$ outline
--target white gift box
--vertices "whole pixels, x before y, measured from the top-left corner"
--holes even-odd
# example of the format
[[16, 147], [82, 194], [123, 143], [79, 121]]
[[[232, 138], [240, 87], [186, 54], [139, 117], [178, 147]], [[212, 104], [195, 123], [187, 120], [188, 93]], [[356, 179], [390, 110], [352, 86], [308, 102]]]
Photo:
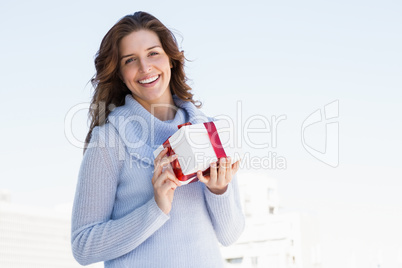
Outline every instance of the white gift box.
[[173, 170], [177, 178], [185, 184], [196, 180], [196, 172], [200, 170], [206, 175], [209, 174], [210, 163], [219, 161], [217, 155], [222, 157], [222, 154], [232, 158], [232, 164], [239, 160], [241, 156], [241, 151], [234, 147], [235, 141], [234, 135], [235, 131], [228, 121], [224, 120], [220, 120], [212, 122], [182, 126], [162, 145], [157, 148], [154, 152], [155, 157], [166, 147], [170, 146], [173, 152], [169, 149], [168, 154], [174, 154], [178, 155], [177, 162], [172, 161]]

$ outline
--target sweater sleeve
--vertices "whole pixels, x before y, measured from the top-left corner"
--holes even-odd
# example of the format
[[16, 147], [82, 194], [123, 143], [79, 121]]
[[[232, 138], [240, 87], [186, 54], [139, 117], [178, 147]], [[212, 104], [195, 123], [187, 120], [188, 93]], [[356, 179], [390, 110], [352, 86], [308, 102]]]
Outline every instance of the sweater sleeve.
[[228, 246], [234, 243], [240, 236], [244, 229], [245, 223], [245, 218], [241, 206], [238, 185], [236, 176], [234, 176], [225, 193], [221, 195], [217, 195], [213, 193], [206, 187], [204, 188], [204, 192], [208, 209], [218, 241], [224, 246]]
[[118, 186], [121, 163], [118, 157], [118, 150], [116, 146], [105, 146], [105, 136], [106, 131], [100, 131], [94, 128], [93, 137], [90, 142], [97, 145], [88, 148], [84, 155], [79, 174], [74, 203], [72, 217], [72, 228], [71, 239], [73, 255], [80, 264], [85, 265], [96, 262], [110, 260], [121, 256], [133, 250], [149, 237], [170, 218], [160, 210], [153, 198], [123, 217], [118, 219], [111, 219], [116, 192]]

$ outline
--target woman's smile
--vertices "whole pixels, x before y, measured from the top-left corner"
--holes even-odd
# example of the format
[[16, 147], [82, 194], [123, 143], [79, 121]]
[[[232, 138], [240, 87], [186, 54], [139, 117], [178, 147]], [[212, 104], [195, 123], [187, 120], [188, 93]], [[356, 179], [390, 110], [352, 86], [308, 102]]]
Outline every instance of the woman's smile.
[[139, 83], [143, 86], [149, 87], [154, 85], [159, 81], [160, 75], [153, 75], [155, 76], [148, 77], [138, 81], [138, 83]]

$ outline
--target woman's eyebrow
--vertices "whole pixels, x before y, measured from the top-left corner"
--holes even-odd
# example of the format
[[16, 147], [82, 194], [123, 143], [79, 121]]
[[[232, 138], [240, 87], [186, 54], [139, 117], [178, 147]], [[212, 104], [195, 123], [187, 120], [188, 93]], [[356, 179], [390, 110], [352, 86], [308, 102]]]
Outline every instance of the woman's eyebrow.
[[155, 45], [147, 49], [147, 51], [154, 49], [152, 48], [161, 47], [159, 45]]
[[[129, 55], [125, 55], [120, 58], [121, 61], [123, 58], [134, 56], [136, 54], [127, 54]], [[160, 47], [159, 45], [154, 45], [156, 46], [153, 46], [145, 50], [147, 51], [151, 50], [157, 47], [161, 48]]]
[[121, 61], [123, 58], [134, 56], [134, 54], [127, 54], [129, 55], [125, 55], [120, 58]]

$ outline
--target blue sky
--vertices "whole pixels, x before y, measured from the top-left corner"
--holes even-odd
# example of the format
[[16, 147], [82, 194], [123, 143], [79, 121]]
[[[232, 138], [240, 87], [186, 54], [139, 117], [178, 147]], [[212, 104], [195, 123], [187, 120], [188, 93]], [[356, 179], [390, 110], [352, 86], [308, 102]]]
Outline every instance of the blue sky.
[[[196, 98], [204, 102], [204, 111], [211, 116], [224, 114], [236, 118], [236, 103], [241, 100], [244, 120], [256, 115], [267, 117], [285, 115], [287, 119], [279, 124], [277, 146], [268, 150], [286, 158], [287, 170], [257, 170], [278, 178], [281, 198], [296, 209], [309, 210], [317, 203], [325, 202], [368, 206], [382, 206], [400, 208], [402, 204], [401, 190], [402, 112], [402, 53], [400, 49], [402, 45], [402, 4], [398, 1], [341, 1], [205, 1], [193, 4], [185, 1], [57, 1], [1, 1], [0, 6], [0, 28], [2, 33], [0, 46], [1, 100], [1, 155], [0, 188], [10, 189], [15, 203], [49, 206], [72, 201], [81, 157], [82, 150], [71, 145], [64, 135], [64, 118], [71, 108], [90, 99], [91, 88], [88, 82], [94, 73], [93, 60], [102, 38], [111, 26], [122, 16], [140, 10], [149, 12], [180, 34], [178, 40], [188, 59], [187, 70]], [[335, 169], [313, 158], [301, 145], [301, 125], [310, 114], [335, 100], [339, 100], [339, 166]], [[77, 138], [83, 140], [86, 133], [86, 112], [77, 113], [71, 125]], [[323, 135], [323, 127], [318, 127], [309, 138], [318, 146]], [[244, 150], [256, 156], [266, 156], [267, 150], [249, 148], [245, 146]]]

